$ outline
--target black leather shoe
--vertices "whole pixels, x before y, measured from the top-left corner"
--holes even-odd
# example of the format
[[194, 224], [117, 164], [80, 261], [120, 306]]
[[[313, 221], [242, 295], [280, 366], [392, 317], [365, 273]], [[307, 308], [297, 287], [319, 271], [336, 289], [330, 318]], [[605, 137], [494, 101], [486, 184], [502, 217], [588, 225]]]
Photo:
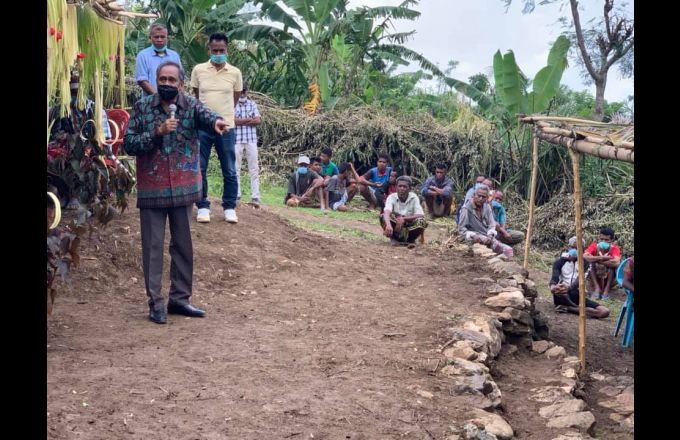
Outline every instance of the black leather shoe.
[[150, 310], [149, 315], [149, 320], [155, 323], [160, 324], [166, 324], [167, 320], [165, 312], [162, 310], [158, 311]]
[[172, 303], [168, 303], [167, 310], [169, 314], [176, 314], [191, 317], [205, 317], [205, 311], [197, 308], [189, 304], [183, 305]]

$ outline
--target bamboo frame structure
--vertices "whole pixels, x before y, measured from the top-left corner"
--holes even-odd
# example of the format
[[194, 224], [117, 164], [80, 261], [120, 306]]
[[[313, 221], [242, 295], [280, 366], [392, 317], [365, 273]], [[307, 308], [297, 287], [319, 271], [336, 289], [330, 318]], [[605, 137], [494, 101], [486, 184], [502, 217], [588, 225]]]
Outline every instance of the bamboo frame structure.
[[538, 163], [538, 138], [534, 135], [532, 139], [532, 169], [529, 208], [529, 215], [527, 233], [525, 243], [525, 248], [523, 265], [524, 269], [528, 269], [528, 261], [531, 238], [533, 230], [535, 201], [537, 185]]
[[577, 260], [578, 268], [579, 300], [579, 344], [578, 349], [581, 368], [581, 372], [585, 372], [586, 366], [585, 348], [586, 326], [585, 301], [585, 280], [583, 254], [584, 254], [583, 243], [582, 214], [581, 182], [580, 179], [580, 153], [569, 149], [572, 164], [574, 179], [575, 224], [577, 241], [577, 250], [578, 256]]
[[[531, 193], [529, 207], [529, 222], [525, 246], [524, 269], [528, 264], [529, 247], [533, 226], [533, 216], [538, 165], [538, 139], [542, 139], [554, 144], [561, 145], [568, 148], [572, 164], [574, 183], [575, 228], [577, 237], [579, 301], [579, 343], [578, 348], [581, 374], [586, 371], [586, 340], [585, 285], [584, 262], [583, 258], [584, 252], [582, 218], [582, 198], [580, 174], [580, 158], [583, 153], [607, 159], [616, 160], [634, 163], [633, 125], [625, 126], [572, 118], [539, 116], [528, 116], [520, 115], [520, 122], [534, 125], [533, 150], [532, 154], [533, 160], [531, 180]], [[623, 130], [613, 134], [608, 130], [624, 126]], [[590, 127], [590, 130], [577, 129], [575, 126]], [[592, 131], [599, 129], [606, 132], [601, 134]], [[564, 127], [571, 125], [570, 130]], [[616, 137], [621, 137], [621, 140], [615, 140]]]

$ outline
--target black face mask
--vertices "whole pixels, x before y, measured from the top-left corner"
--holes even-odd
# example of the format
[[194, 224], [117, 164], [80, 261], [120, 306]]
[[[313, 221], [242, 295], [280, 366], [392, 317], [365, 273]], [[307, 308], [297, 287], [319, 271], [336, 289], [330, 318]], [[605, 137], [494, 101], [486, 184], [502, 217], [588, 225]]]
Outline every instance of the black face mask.
[[158, 94], [162, 100], [167, 101], [174, 99], [178, 95], [179, 91], [177, 87], [172, 86], [168, 85], [158, 85]]

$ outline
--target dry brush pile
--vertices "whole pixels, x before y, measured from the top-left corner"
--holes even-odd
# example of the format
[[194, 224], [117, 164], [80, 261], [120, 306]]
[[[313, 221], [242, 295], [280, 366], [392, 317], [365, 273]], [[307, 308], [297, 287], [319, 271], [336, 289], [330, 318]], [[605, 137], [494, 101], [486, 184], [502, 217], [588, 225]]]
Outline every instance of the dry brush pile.
[[[430, 174], [435, 164], [442, 162], [449, 166], [449, 175], [453, 182], [458, 201], [467, 189], [477, 173], [486, 174], [487, 170], [498, 169], [497, 163], [505, 158], [494, 126], [463, 106], [454, 122], [445, 126], [427, 114], [409, 114], [389, 113], [369, 106], [357, 107], [310, 116], [302, 109], [283, 109], [267, 96], [251, 92], [263, 116], [263, 124], [257, 129], [261, 144], [260, 155], [262, 171], [272, 176], [274, 181], [283, 182], [292, 169], [299, 154], [316, 155], [326, 146], [333, 148], [335, 162], [352, 161], [361, 174], [376, 163], [378, 153], [385, 152], [391, 156], [393, 164], [401, 174], [411, 175], [419, 184]], [[633, 253], [633, 188], [626, 194], [615, 194], [608, 197], [584, 200], [583, 218], [587, 239], [594, 238], [601, 226], [609, 226], [613, 228], [625, 253]], [[542, 248], [559, 249], [574, 232], [574, 208], [572, 194], [560, 193], [536, 209], [536, 225], [533, 243]], [[509, 226], [526, 231], [528, 202], [509, 190], [506, 197]]]

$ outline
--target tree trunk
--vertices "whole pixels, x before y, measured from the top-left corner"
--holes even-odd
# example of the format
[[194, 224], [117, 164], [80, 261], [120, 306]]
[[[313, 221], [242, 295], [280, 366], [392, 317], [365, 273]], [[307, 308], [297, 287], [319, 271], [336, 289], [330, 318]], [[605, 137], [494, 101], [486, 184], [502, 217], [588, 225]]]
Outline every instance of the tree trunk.
[[594, 114], [594, 118], [598, 121], [602, 121], [604, 114], [604, 94], [606, 85], [607, 77], [607, 72], [604, 72], [601, 76], [599, 80], [595, 81], [596, 87], [596, 101]]

